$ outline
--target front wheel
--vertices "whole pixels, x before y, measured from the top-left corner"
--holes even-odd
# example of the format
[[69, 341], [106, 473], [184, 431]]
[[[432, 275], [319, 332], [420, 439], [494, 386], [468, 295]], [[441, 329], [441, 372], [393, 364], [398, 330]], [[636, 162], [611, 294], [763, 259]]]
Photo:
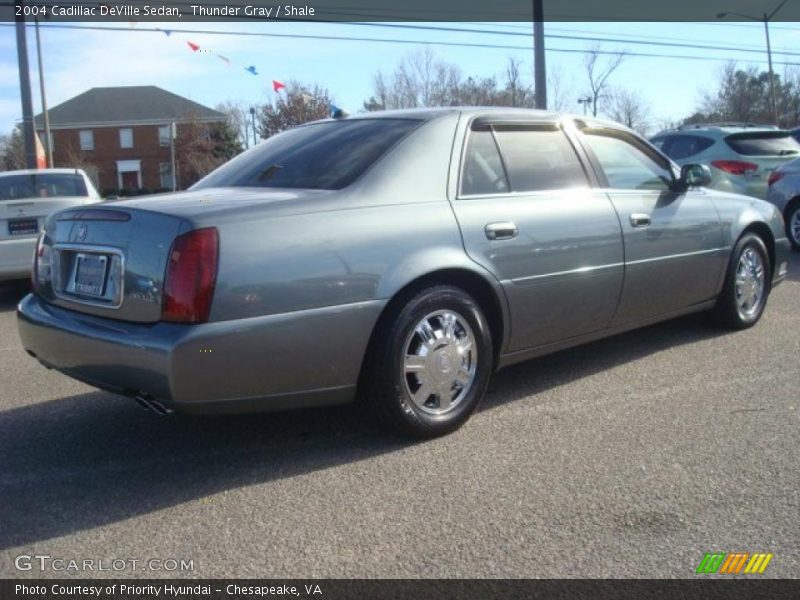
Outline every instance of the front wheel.
[[793, 206], [787, 211], [785, 220], [787, 236], [795, 250], [800, 250], [800, 201], [795, 201]]
[[417, 437], [434, 437], [454, 431], [467, 420], [485, 394], [493, 365], [493, 349], [490, 330], [480, 307], [466, 292], [451, 286], [438, 285], [424, 290], [411, 297], [378, 334], [373, 355], [368, 358], [366, 377], [366, 401], [375, 411], [382, 422], [394, 431]]
[[762, 239], [754, 233], [747, 233], [740, 238], [733, 251], [722, 290], [712, 313], [718, 323], [729, 328], [742, 329], [754, 325], [760, 318], [765, 308], [771, 285], [771, 266], [768, 252]]

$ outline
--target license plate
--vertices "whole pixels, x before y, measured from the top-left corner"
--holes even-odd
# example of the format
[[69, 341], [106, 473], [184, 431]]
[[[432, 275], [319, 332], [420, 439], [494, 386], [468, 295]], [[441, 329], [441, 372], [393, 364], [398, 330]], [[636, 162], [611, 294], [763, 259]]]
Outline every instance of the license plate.
[[38, 220], [34, 218], [30, 218], [28, 219], [12, 219], [8, 221], [8, 231], [9, 235], [29, 235], [38, 233]]
[[107, 257], [99, 255], [86, 254], [80, 253], [76, 255], [76, 263], [74, 287], [74, 291], [80, 294], [99, 297], [103, 295], [105, 284], [107, 268]]

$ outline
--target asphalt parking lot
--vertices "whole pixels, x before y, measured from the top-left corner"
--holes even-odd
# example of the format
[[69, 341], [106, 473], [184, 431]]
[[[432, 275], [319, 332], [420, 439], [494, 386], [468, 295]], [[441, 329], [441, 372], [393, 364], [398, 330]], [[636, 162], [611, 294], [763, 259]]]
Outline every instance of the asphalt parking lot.
[[14, 558], [22, 554], [76, 560], [184, 559], [193, 561], [193, 570], [177, 573], [125, 570], [123, 576], [264, 577], [690, 577], [706, 551], [774, 552], [766, 577], [800, 577], [800, 253], [792, 257], [792, 278], [774, 291], [762, 322], [751, 330], [735, 333], [717, 330], [695, 315], [509, 368], [496, 376], [479, 413], [456, 434], [425, 443], [410, 443], [371, 429], [355, 410], [346, 408], [226, 418], [162, 418], [145, 412], [129, 400], [100, 392], [43, 368], [22, 350], [16, 332], [14, 305], [25, 294], [25, 285], [0, 286], [0, 578], [93, 574], [15, 569]]

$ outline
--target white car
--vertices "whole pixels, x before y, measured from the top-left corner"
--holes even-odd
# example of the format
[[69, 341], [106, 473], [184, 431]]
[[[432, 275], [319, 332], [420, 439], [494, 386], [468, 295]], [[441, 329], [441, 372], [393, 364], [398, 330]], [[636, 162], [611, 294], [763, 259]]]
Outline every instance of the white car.
[[37, 238], [47, 216], [60, 209], [98, 203], [102, 201], [91, 181], [82, 169], [50, 169], [21, 170], [0, 172], [0, 281], [26, 278], [30, 276]]

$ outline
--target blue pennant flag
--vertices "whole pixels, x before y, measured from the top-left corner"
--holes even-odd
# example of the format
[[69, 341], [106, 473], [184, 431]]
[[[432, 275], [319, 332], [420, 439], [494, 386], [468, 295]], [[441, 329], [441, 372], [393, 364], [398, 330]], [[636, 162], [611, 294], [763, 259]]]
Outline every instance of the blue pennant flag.
[[252, 66], [245, 67], [245, 70], [249, 72], [254, 75], [258, 75], [257, 71], [255, 66], [251, 65]]

